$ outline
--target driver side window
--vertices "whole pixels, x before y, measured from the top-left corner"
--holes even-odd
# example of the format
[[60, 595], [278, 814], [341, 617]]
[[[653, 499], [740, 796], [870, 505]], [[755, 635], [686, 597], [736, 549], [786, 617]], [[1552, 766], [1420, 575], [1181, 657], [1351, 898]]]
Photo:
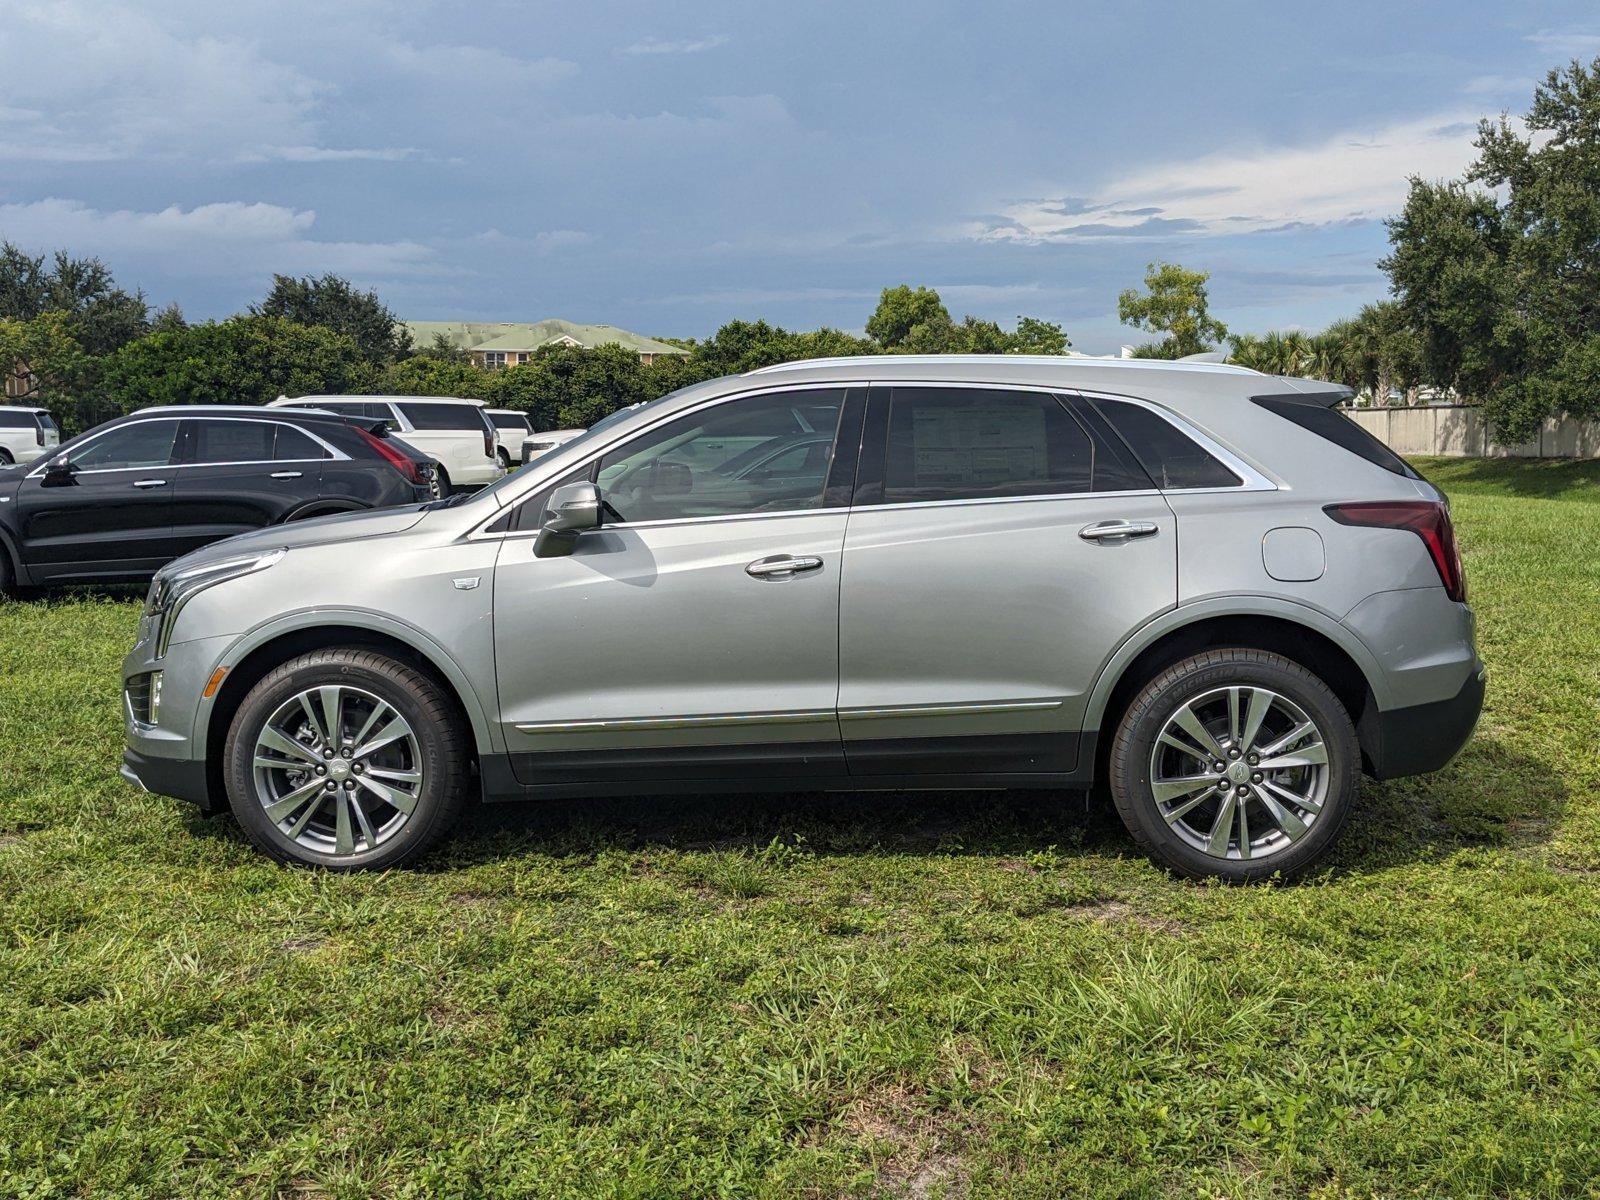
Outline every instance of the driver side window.
[[600, 458], [596, 482], [616, 521], [629, 523], [809, 509], [822, 506], [835, 431], [846, 391], [842, 388], [767, 394], [728, 401], [668, 422]]
[[77, 469], [88, 471], [162, 467], [170, 464], [179, 421], [170, 419], [138, 422], [109, 431], [71, 454], [70, 460]]

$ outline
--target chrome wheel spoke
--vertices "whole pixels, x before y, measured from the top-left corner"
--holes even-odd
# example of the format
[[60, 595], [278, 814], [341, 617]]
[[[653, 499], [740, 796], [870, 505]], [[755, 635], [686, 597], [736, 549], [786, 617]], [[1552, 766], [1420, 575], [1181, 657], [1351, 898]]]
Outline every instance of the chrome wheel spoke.
[[355, 777], [363, 788], [371, 792], [386, 803], [403, 813], [409, 814], [415, 809], [416, 797], [412, 794], [376, 781], [367, 775]]
[[1157, 800], [1163, 803], [1186, 796], [1199, 789], [1214, 787], [1218, 781], [1218, 777], [1214, 775], [1201, 775], [1199, 776], [1185, 776], [1161, 780], [1152, 782], [1152, 790]]
[[406, 770], [378, 767], [370, 767], [365, 770], [368, 777], [375, 777], [400, 783], [416, 784], [421, 782], [422, 776], [421, 772], [413, 770]]
[[301, 813], [291, 824], [286, 832], [292, 838], [297, 839], [309, 824], [312, 818], [322, 807], [321, 797], [327, 795], [323, 791], [313, 802], [307, 805]]
[[361, 746], [371, 731], [383, 717], [392, 711], [389, 706], [382, 701], [378, 701], [373, 707], [371, 712], [360, 728], [350, 740], [353, 746]]
[[1272, 705], [1273, 695], [1264, 689], [1254, 689], [1251, 693], [1247, 711], [1238, 740], [1240, 750], [1247, 751], [1253, 749], [1255, 739], [1259, 733], [1263, 722]]
[[311, 698], [311, 693], [302, 693], [297, 698], [300, 709], [303, 714], [310, 729], [320, 743], [327, 746], [329, 739], [328, 731], [324, 726], [320, 715], [313, 704]]
[[1202, 793], [1167, 810], [1163, 811], [1162, 815], [1168, 824], [1172, 825], [1193, 809], [1206, 800], [1212, 794], [1208, 791]]
[[325, 786], [320, 778], [315, 778], [309, 782], [293, 790], [265, 808], [266, 816], [275, 823], [278, 823], [308, 801]]
[[1301, 836], [1306, 831], [1307, 825], [1285, 806], [1264, 786], [1258, 786], [1255, 793], [1256, 797], [1280, 829], [1292, 840]]
[[341, 688], [336, 685], [319, 687], [318, 692], [326, 730], [325, 743], [328, 747], [337, 750], [342, 742]]
[[1315, 728], [1310, 721], [1303, 721], [1298, 723], [1286, 733], [1268, 745], [1259, 750], [1260, 757], [1264, 759], [1281, 753], [1314, 731]]
[[1248, 807], [1248, 796], [1240, 796], [1236, 805], [1238, 816], [1239, 840], [1240, 858], [1247, 860], [1251, 857], [1251, 845], [1247, 811]]
[[1269, 758], [1263, 758], [1258, 768], [1263, 771], [1275, 771], [1299, 767], [1325, 765], [1328, 761], [1326, 747], [1320, 742], [1314, 742], [1298, 748], [1289, 753]]
[[1306, 811], [1315, 816], [1321, 813], [1321, 804], [1308, 796], [1297, 795], [1270, 780], [1265, 780], [1257, 787], [1265, 794], [1269, 793], [1280, 800]]
[[377, 836], [369, 817], [360, 801], [360, 792], [347, 794], [347, 800], [357, 820], [366, 843], [366, 848], [370, 850], [377, 845]]
[[1237, 804], [1237, 797], [1230, 791], [1219, 809], [1209, 832], [1206, 848], [1206, 852], [1216, 857], [1225, 857], [1234, 824], [1234, 815]]
[[1219, 760], [1225, 756], [1223, 750], [1195, 713], [1192, 702], [1180, 708], [1173, 716], [1173, 721], [1206, 753]]
[[[297, 760], [302, 763], [312, 765], [321, 765], [321, 759], [312, 749], [269, 724], [262, 731], [257, 740], [257, 750], [258, 756], [263, 747], [276, 750]], [[290, 764], [275, 764], [282, 767]]]
[[355, 851], [350, 810], [351, 798], [347, 793], [336, 791], [334, 795], [336, 827], [336, 851], [340, 854], [349, 854]]
[[353, 757], [357, 759], [365, 758], [375, 751], [396, 741], [410, 736], [410, 728], [397, 714], [391, 721], [364, 743], [357, 746], [353, 752]]

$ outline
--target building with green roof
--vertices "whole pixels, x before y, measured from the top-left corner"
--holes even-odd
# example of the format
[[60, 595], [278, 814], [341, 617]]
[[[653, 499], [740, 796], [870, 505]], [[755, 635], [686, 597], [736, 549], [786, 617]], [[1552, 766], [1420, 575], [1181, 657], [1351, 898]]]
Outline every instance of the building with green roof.
[[417, 349], [432, 347], [441, 336], [450, 346], [468, 353], [477, 366], [497, 368], [524, 363], [541, 347], [563, 345], [585, 348], [614, 344], [635, 352], [643, 363], [651, 364], [661, 357], [686, 355], [687, 351], [671, 344], [605, 324], [581, 324], [560, 319], [548, 319], [531, 323], [497, 322], [403, 321]]

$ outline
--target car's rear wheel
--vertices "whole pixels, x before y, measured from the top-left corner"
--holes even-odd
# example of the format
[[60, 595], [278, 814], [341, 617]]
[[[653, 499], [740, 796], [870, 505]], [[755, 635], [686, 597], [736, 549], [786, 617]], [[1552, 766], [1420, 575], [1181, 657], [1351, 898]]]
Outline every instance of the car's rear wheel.
[[233, 720], [224, 751], [227, 792], [234, 815], [256, 846], [280, 861], [342, 869], [390, 868], [420, 855], [453, 825], [465, 801], [467, 768], [466, 736], [445, 693], [434, 681], [406, 664], [370, 650], [329, 649], [311, 652], [274, 669], [250, 690]]
[[12, 454], [6, 449], [0, 446], [0, 466], [4, 466], [13, 465], [15, 460]]
[[512, 461], [508, 452], [503, 448], [497, 449], [497, 457], [502, 470], [509, 471], [512, 466]]
[[452, 487], [449, 475], [444, 466], [437, 466], [433, 471], [430, 483], [430, 492], [435, 499], [441, 499], [449, 497], [452, 493]]
[[1109, 781], [1113, 799], [1132, 836], [1157, 861], [1190, 878], [1213, 876], [1237, 882], [1302, 873], [1327, 854], [1353, 803], [1359, 772], [1359, 748], [1349, 715], [1327, 684], [1303, 667], [1274, 653], [1234, 647], [1206, 652], [1173, 665], [1144, 686], [1125, 712], [1110, 750]]

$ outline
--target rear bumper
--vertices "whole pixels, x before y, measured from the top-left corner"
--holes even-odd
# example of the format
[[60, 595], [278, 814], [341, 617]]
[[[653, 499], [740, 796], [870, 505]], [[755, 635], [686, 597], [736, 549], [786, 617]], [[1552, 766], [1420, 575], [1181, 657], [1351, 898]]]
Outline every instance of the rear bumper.
[[1479, 662], [1455, 696], [1442, 700], [1384, 711], [1371, 710], [1361, 723], [1361, 741], [1369, 772], [1379, 780], [1429, 773], [1447, 766], [1470, 740], [1481, 714], [1486, 686], [1486, 669]]

